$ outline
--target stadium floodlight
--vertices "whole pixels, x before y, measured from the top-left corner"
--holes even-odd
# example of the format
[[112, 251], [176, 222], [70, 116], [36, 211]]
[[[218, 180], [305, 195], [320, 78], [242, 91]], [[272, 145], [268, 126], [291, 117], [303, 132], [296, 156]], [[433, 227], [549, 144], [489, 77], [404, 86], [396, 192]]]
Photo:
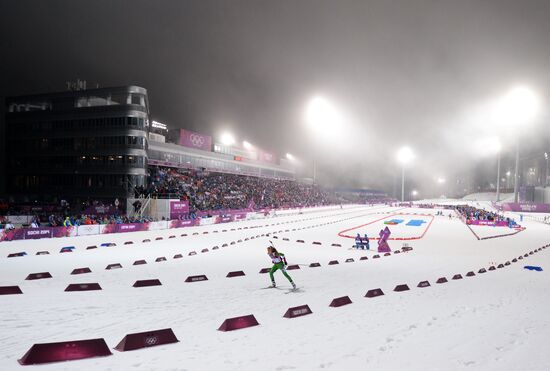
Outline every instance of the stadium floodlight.
[[413, 197], [416, 197], [418, 195], [418, 191], [416, 190], [412, 190], [411, 194], [412, 194]]
[[499, 123], [514, 126], [521, 125], [534, 119], [540, 108], [540, 101], [538, 96], [533, 90], [526, 86], [516, 86], [508, 91], [499, 101], [496, 107], [496, 115]]
[[397, 159], [402, 165], [402, 184], [401, 201], [404, 202], [405, 192], [405, 166], [413, 160], [414, 156], [414, 155], [412, 151], [409, 147], [405, 146], [400, 149], [397, 154]]
[[292, 154], [288, 153], [286, 153], [286, 158], [291, 161], [292, 161], [294, 160], [294, 156]]
[[[530, 88], [526, 86], [516, 86], [508, 91], [500, 101], [496, 108], [496, 114], [499, 122], [509, 126], [519, 126], [528, 123], [534, 119], [539, 110], [540, 102], [536, 93]], [[514, 179], [514, 202], [518, 203], [519, 195], [519, 141], [516, 134], [516, 159]]]
[[407, 163], [411, 162], [414, 157], [414, 155], [411, 149], [410, 148], [405, 146], [400, 149], [397, 154], [397, 158], [400, 163], [404, 165], [409, 164]]
[[246, 141], [242, 141], [244, 142], [242, 143], [244, 148], [248, 150], [251, 150], [253, 148], [252, 144]]
[[235, 139], [232, 134], [226, 132], [221, 135], [221, 141], [223, 145], [229, 146], [233, 145], [235, 143]]
[[444, 184], [446, 181], [447, 180], [443, 177], [438, 177], [437, 179], [437, 183], [440, 184]]
[[483, 146], [484, 150], [487, 150], [492, 153], [498, 153], [502, 150], [502, 145], [499, 138], [497, 137], [490, 137], [483, 141]]
[[[342, 142], [338, 137], [344, 132], [343, 126], [347, 123], [347, 118], [344, 114], [335, 104], [325, 97], [321, 96], [315, 96], [309, 100], [305, 108], [304, 116], [305, 122], [309, 127], [315, 136], [326, 141], [326, 145], [334, 146]], [[313, 160], [313, 171], [312, 176], [314, 186], [316, 182], [317, 164], [315, 157]]]
[[318, 133], [324, 134], [328, 136], [338, 131], [343, 121], [342, 115], [335, 106], [335, 105], [325, 98], [320, 96], [316, 96], [311, 99], [307, 105], [305, 115], [307, 124]]

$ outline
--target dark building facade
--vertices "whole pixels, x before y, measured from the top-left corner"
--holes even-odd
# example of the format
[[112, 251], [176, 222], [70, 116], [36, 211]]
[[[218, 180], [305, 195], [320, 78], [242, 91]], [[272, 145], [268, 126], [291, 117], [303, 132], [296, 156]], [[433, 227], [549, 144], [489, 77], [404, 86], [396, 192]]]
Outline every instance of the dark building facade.
[[133, 187], [146, 185], [148, 137], [150, 119], [147, 89], [135, 86], [120, 87], [95, 89], [13, 97], [6, 98], [5, 108], [5, 173], [6, 193], [17, 200], [28, 200], [55, 201], [61, 199], [82, 199], [123, 198], [132, 193]]

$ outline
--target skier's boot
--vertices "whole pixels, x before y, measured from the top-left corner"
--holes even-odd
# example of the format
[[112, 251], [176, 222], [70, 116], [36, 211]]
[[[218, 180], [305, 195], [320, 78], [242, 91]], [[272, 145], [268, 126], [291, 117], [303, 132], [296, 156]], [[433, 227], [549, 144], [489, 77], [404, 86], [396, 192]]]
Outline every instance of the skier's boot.
[[271, 287], [274, 288], [276, 287], [276, 284], [273, 280]]
[[293, 282], [291, 282], [291, 284], [294, 290], [295, 288], [296, 290], [296, 284]]

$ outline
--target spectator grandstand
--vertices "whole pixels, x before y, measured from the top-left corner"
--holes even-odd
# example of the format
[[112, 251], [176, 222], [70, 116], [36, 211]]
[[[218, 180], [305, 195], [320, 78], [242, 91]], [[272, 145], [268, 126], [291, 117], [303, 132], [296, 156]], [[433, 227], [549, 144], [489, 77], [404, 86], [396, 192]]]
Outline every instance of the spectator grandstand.
[[204, 211], [226, 209], [263, 208], [298, 207], [327, 205], [341, 203], [348, 203], [349, 201], [317, 186], [310, 185], [290, 180], [282, 180], [206, 171], [203, 169], [195, 170], [158, 167], [150, 167], [149, 188], [136, 188], [136, 197], [142, 194], [160, 198], [177, 198], [189, 200], [191, 210]]
[[[350, 194], [344, 194], [324, 189], [319, 186], [292, 180], [268, 178], [208, 171], [204, 169], [186, 169], [154, 166], [150, 166], [148, 187], [135, 187], [135, 198], [142, 201], [144, 197], [178, 199], [188, 201], [190, 212], [184, 217], [193, 219], [198, 215], [211, 212], [222, 212], [226, 210], [295, 208], [353, 203], [378, 202], [386, 198], [368, 199], [364, 196], [356, 197]], [[72, 205], [64, 199], [57, 204], [12, 204], [1, 214], [6, 214], [0, 221], [0, 228], [10, 220], [10, 215], [28, 215], [28, 220], [16, 222], [18, 227], [62, 227], [83, 225], [137, 223], [155, 221], [159, 219], [135, 212], [142, 206], [137, 200], [133, 206], [134, 212], [127, 214], [122, 207], [125, 202], [116, 200], [108, 201], [89, 200]]]
[[466, 205], [456, 206], [457, 212], [463, 216], [467, 221], [473, 220], [494, 221], [494, 222], [499, 221], [508, 221], [509, 219], [504, 216], [497, 213], [481, 209], [476, 208], [472, 206]]

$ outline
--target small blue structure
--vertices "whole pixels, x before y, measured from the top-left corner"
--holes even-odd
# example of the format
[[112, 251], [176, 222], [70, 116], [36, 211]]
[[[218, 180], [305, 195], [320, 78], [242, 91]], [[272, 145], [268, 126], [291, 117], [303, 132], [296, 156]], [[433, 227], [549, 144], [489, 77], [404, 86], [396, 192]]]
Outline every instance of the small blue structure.
[[420, 220], [415, 219], [411, 220], [405, 225], [410, 226], [423, 226], [421, 225], [427, 222], [424, 220]]
[[524, 269], [531, 270], [539, 271], [539, 272], [544, 270], [539, 266], [524, 266]]

